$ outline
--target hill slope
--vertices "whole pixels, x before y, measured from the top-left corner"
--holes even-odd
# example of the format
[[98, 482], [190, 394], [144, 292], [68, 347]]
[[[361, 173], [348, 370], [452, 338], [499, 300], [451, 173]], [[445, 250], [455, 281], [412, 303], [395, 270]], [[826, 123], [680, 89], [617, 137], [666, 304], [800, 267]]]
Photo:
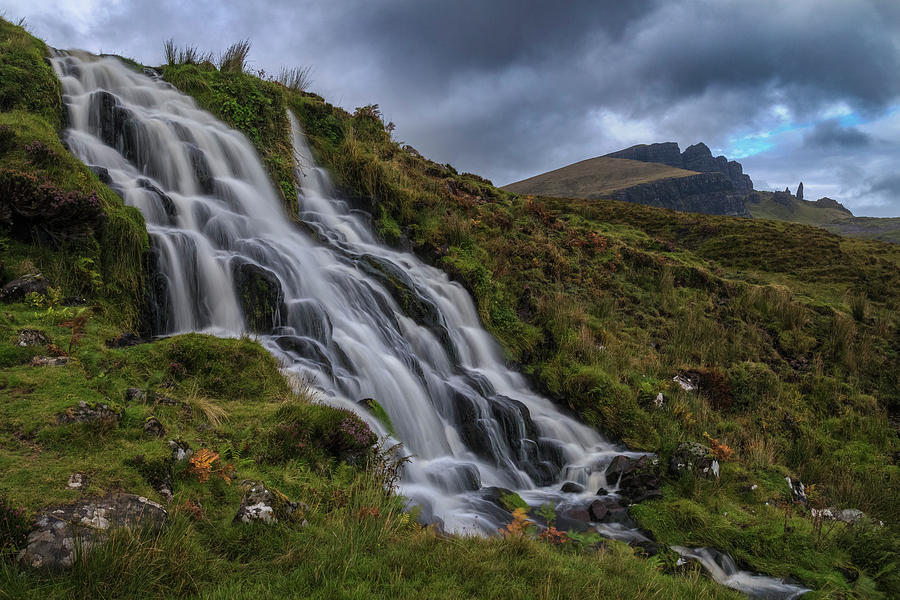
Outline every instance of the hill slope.
[[697, 173], [661, 164], [609, 157], [598, 157], [579, 162], [520, 181], [503, 186], [501, 188], [514, 193], [592, 199], [608, 196], [611, 192], [662, 179], [686, 177]]

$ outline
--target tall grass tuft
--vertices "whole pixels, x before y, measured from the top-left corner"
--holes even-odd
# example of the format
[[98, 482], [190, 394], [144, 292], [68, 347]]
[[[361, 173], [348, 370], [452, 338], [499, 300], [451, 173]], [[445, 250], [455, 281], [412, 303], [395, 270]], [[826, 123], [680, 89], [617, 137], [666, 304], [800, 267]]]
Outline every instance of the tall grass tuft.
[[213, 56], [211, 52], [204, 53], [200, 52], [196, 46], [186, 46], [182, 48], [176, 45], [172, 37], [164, 42], [164, 52], [166, 63], [170, 66], [186, 64], [195, 64], [197, 65], [208, 62], [212, 62]]
[[867, 312], [868, 312], [869, 304], [867, 296], [865, 292], [861, 292], [850, 296], [848, 301], [853, 318], [857, 321], [861, 322], [865, 320]]
[[840, 312], [835, 312], [832, 320], [829, 337], [829, 341], [834, 359], [846, 363], [851, 358], [851, 354], [856, 336], [857, 329], [854, 321], [845, 314]]
[[220, 56], [218, 65], [221, 72], [234, 72], [241, 73], [245, 72], [247, 64], [247, 59], [251, 47], [250, 40], [241, 40], [229, 46]]
[[312, 82], [310, 75], [311, 71], [311, 66], [302, 67], [282, 68], [276, 80], [286, 87], [297, 92], [306, 92], [310, 86]]

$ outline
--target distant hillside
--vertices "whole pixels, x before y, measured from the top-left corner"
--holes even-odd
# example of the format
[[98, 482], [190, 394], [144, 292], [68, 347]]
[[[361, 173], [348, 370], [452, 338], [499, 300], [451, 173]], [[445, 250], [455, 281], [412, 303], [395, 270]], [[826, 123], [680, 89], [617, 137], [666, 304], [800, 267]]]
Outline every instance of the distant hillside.
[[608, 196], [612, 192], [663, 179], [684, 177], [697, 174], [696, 172], [672, 167], [657, 163], [650, 163], [627, 159], [606, 157], [598, 157], [579, 162], [520, 181], [507, 185], [502, 188], [515, 193], [589, 199], [595, 199]]
[[746, 206], [753, 218], [786, 221], [817, 226], [837, 234], [896, 243], [900, 243], [900, 218], [857, 217], [840, 203], [830, 198], [821, 198], [815, 201], [802, 200], [787, 192], [756, 192], [746, 197]]
[[714, 158], [706, 145], [701, 143], [692, 146], [681, 153], [676, 142], [668, 142], [660, 144], [639, 145], [605, 156], [587, 160], [507, 185], [503, 189], [516, 193], [593, 200], [607, 198], [668, 209], [717, 215], [750, 217], [743, 200], [745, 194], [752, 190], [752, 180], [743, 174], [741, 165], [722, 156]]
[[798, 198], [789, 191], [767, 192], [754, 191], [752, 179], [743, 172], [742, 165], [723, 156], [714, 157], [708, 147], [700, 141], [681, 152], [676, 142], [637, 145], [599, 157], [586, 160], [507, 185], [501, 188], [513, 193], [562, 198], [576, 198], [588, 200], [611, 199], [687, 212], [777, 220], [817, 226], [840, 235], [900, 243], [900, 218], [857, 217], [840, 203], [830, 198], [809, 201]]

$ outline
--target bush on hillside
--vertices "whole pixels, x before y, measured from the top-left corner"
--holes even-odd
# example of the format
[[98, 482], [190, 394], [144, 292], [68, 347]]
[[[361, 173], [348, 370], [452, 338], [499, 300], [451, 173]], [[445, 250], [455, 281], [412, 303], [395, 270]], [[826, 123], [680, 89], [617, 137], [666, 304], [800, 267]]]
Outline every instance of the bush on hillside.
[[[91, 235], [105, 216], [100, 200], [96, 193], [87, 194], [74, 191], [65, 191], [53, 184], [42, 180], [33, 174], [0, 167], [0, 226], [10, 229], [11, 234], [25, 242], [48, 243], [58, 246], [66, 241], [83, 239]], [[34, 152], [44, 156], [39, 146]]]

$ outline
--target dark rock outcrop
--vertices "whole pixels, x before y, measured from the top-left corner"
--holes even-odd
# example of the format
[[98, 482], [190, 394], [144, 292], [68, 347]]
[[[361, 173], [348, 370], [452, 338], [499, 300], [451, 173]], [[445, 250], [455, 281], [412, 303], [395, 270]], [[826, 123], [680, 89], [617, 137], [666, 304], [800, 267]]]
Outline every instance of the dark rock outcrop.
[[284, 293], [278, 277], [272, 272], [253, 263], [244, 260], [236, 259], [232, 263], [232, 273], [237, 294], [248, 328], [252, 331], [258, 333], [270, 333], [276, 326], [280, 325], [281, 315], [285, 313], [284, 302]]
[[72, 567], [77, 550], [87, 552], [95, 545], [104, 542], [112, 530], [123, 528], [139, 528], [158, 531], [166, 521], [167, 513], [162, 506], [143, 497], [125, 493], [116, 493], [107, 496], [82, 500], [75, 504], [51, 510], [37, 519], [34, 530], [28, 535], [26, 548], [19, 555], [20, 565], [49, 570], [57, 570]]
[[[730, 161], [724, 156], [713, 157], [709, 148], [702, 142], [688, 147], [684, 152], [680, 152], [678, 144], [674, 142], [663, 142], [665, 143], [641, 144], [605, 155], [608, 157], [634, 160], [645, 162], [665, 164], [672, 167], [704, 173], [722, 173], [732, 184], [734, 191], [738, 193], [747, 193], [753, 191], [753, 183], [749, 176], [743, 173], [742, 165], [735, 161]], [[709, 213], [713, 214], [730, 214], [728, 213]]]
[[842, 204], [835, 200], [828, 197], [823, 197], [815, 201], [815, 204], [823, 208], [830, 208], [839, 210], [846, 213], [849, 216], [853, 216], [853, 213]]
[[266, 484], [259, 482], [245, 481], [241, 484], [245, 491], [241, 504], [233, 520], [234, 523], [249, 523], [255, 521], [266, 523], [286, 522], [293, 521], [302, 524], [306, 523], [304, 516], [309, 509], [307, 505], [301, 502], [293, 502], [276, 490], [267, 488]]
[[0, 300], [8, 303], [15, 302], [22, 300], [30, 293], [46, 294], [49, 288], [49, 282], [40, 274], [31, 274], [13, 280], [4, 285], [0, 290]]
[[638, 503], [646, 500], [663, 498], [659, 488], [660, 484], [655, 463], [646, 455], [635, 459], [620, 455], [614, 458], [607, 468], [605, 475], [608, 483], [619, 486], [619, 494], [630, 503]]
[[712, 455], [710, 448], [695, 442], [683, 442], [677, 447], [670, 460], [669, 469], [672, 474], [677, 477], [688, 471], [699, 477], [718, 477], [719, 471], [719, 464]]
[[669, 178], [638, 185], [614, 192], [612, 197], [617, 200], [689, 212], [697, 212], [718, 215], [750, 217], [750, 213], [744, 204], [743, 195], [735, 191], [733, 183], [722, 173], [701, 173], [696, 175], [677, 178]]
[[682, 168], [682, 156], [677, 142], [663, 142], [665, 143], [643, 144], [639, 144], [623, 150], [605, 155], [612, 158], [617, 158], [665, 164], [678, 168]]
[[115, 407], [105, 403], [89, 403], [81, 400], [77, 406], [68, 409], [57, 417], [57, 422], [61, 424], [76, 423], [106, 423], [117, 426], [121, 419], [121, 410]]
[[804, 199], [803, 190], [803, 184], [801, 181], [799, 184], [795, 195], [799, 200], [803, 200]]
[[43, 332], [39, 330], [27, 328], [19, 331], [17, 335], [17, 345], [22, 347], [46, 345], [51, 342], [50, 338]]

